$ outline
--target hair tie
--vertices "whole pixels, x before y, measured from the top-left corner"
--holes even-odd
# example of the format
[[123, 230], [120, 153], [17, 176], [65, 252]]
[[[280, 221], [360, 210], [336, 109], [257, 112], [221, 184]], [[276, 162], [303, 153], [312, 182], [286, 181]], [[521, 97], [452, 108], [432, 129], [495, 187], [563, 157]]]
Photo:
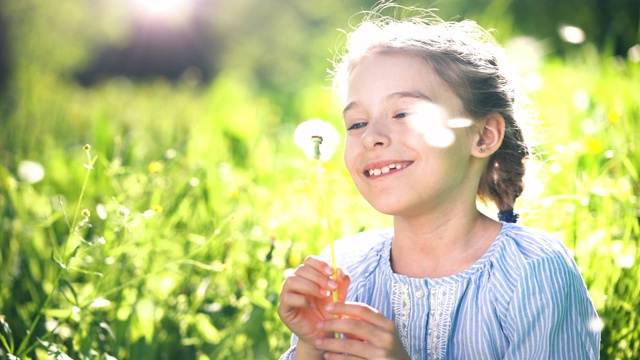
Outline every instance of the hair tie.
[[519, 217], [519, 214], [514, 212], [513, 210], [506, 210], [504, 211], [500, 211], [498, 214], [498, 219], [501, 221], [508, 223], [516, 223]]

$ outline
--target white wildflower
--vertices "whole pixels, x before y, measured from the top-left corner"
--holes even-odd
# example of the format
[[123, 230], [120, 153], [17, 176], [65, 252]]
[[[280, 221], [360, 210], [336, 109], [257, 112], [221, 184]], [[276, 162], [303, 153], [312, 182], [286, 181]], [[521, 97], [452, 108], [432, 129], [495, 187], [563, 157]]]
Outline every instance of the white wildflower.
[[19, 163], [18, 170], [18, 175], [20, 179], [30, 184], [34, 184], [40, 181], [44, 178], [45, 172], [43, 167], [40, 163], [33, 161], [28, 160], [24, 160]]

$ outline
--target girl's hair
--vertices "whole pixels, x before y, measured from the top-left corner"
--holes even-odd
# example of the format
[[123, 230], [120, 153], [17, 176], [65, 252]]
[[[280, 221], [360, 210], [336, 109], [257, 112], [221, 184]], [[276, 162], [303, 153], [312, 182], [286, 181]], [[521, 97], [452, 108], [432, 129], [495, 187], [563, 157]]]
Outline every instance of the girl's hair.
[[334, 62], [333, 81], [334, 92], [340, 99], [344, 100], [348, 75], [366, 53], [401, 53], [419, 57], [426, 61], [452, 89], [462, 101], [465, 113], [473, 119], [479, 119], [497, 112], [505, 119], [505, 135], [501, 146], [490, 158], [479, 183], [478, 197], [483, 200], [493, 200], [502, 214], [509, 214], [513, 217], [513, 208], [515, 201], [522, 193], [524, 186], [525, 161], [531, 153], [524, 141], [522, 130], [518, 123], [520, 116], [514, 82], [503, 57], [502, 49], [488, 32], [473, 21], [445, 22], [427, 10], [394, 6], [392, 8], [419, 12], [419, 16], [400, 21], [381, 15], [380, 12], [393, 6], [385, 3], [367, 14], [365, 20], [348, 35], [345, 52], [338, 55]]

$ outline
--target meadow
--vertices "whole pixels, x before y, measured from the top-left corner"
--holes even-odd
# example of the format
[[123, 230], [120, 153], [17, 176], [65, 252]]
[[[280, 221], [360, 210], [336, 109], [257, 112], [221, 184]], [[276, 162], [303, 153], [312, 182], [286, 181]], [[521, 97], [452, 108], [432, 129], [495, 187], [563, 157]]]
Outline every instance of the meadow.
[[[195, 86], [187, 81], [170, 82], [162, 79], [137, 82], [119, 76], [86, 89], [61, 74], [36, 68], [21, 68], [13, 80], [10, 96], [1, 102], [0, 179], [0, 358], [106, 359], [275, 359], [288, 348], [290, 334], [276, 316], [277, 298], [285, 270], [297, 266], [308, 255], [317, 253], [335, 238], [370, 228], [390, 226], [390, 219], [375, 212], [357, 195], [338, 154], [324, 164], [320, 183], [316, 168], [292, 142], [297, 123], [317, 117], [334, 124], [344, 134], [339, 110], [329, 89], [317, 83], [307, 84], [284, 107], [257, 89], [240, 71], [224, 70], [209, 84]], [[640, 129], [640, 62], [601, 53], [586, 45], [567, 56], [546, 56], [528, 78], [531, 82], [530, 95], [538, 109], [536, 152], [525, 192], [517, 205], [523, 224], [556, 233], [573, 252], [600, 315], [603, 359], [639, 359], [640, 353], [640, 151], [637, 139]]]

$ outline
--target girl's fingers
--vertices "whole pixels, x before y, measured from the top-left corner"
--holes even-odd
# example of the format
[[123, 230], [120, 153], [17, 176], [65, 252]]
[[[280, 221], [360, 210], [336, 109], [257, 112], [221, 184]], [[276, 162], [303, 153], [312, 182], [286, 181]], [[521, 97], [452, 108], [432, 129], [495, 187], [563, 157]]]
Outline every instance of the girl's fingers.
[[[338, 269], [338, 281], [332, 278], [334, 271], [332, 267], [322, 260], [314, 256], [310, 256], [305, 259], [304, 263], [294, 270], [287, 270], [285, 273], [286, 279], [283, 285], [283, 291], [296, 291], [308, 295], [321, 298], [329, 295], [326, 294], [338, 289], [340, 297], [343, 302], [346, 297], [347, 289], [351, 279], [340, 269]], [[306, 280], [301, 282], [300, 278]], [[315, 284], [315, 287], [310, 284]]]
[[303, 264], [304, 266], [308, 266], [327, 276], [333, 275], [333, 269], [328, 263], [316, 256], [308, 256], [305, 260]]
[[[331, 352], [327, 351], [324, 355], [324, 359], [327, 360], [364, 360], [369, 358], [362, 357], [344, 352]], [[368, 359], [372, 359], [374, 358], [370, 358]]]
[[326, 308], [327, 312], [344, 317], [351, 318], [360, 319], [377, 327], [389, 330], [395, 329], [395, 323], [380, 313], [375, 309], [365, 304], [349, 302], [341, 302], [339, 303], [328, 304]]
[[330, 289], [327, 289], [328, 286], [323, 286], [305, 276], [296, 275], [290, 277], [285, 281], [281, 295], [284, 295], [288, 293], [293, 293], [305, 295], [314, 297], [319, 298], [324, 298], [330, 296]]
[[327, 359], [384, 359], [380, 350], [372, 344], [356, 340], [325, 338], [316, 340], [315, 343], [315, 347], [326, 352], [324, 358]]
[[280, 297], [280, 304], [286, 308], [298, 308], [311, 309], [315, 309], [316, 307], [315, 303], [310, 301], [308, 297], [306, 296], [290, 292], [283, 293]]
[[388, 331], [382, 329], [377, 327], [366, 321], [352, 318], [328, 318], [318, 324], [318, 330], [325, 332], [345, 334], [348, 338], [363, 341], [374, 341]]

